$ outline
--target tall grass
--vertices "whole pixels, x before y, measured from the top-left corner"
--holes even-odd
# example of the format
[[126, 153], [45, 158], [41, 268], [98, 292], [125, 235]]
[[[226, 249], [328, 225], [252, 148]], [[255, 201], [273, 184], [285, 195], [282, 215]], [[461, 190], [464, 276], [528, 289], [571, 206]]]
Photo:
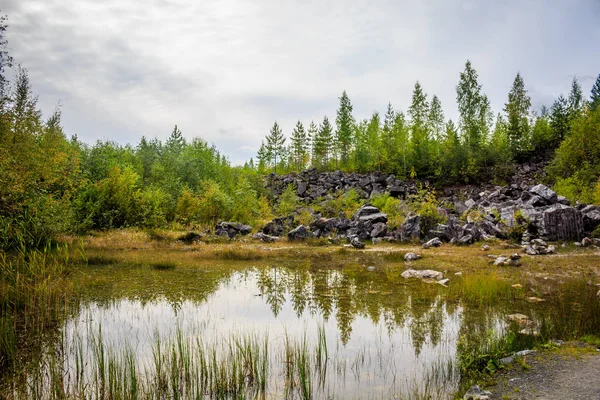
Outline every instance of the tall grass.
[[[328, 371], [333, 371], [329, 381], [343, 379], [345, 371], [338, 368], [345, 363], [338, 359], [340, 353], [328, 354], [324, 326], [318, 326], [316, 341], [310, 340], [306, 332], [298, 338], [287, 336], [271, 339], [267, 333], [232, 333], [209, 342], [200, 335], [186, 335], [179, 326], [172, 337], [165, 338], [156, 333], [151, 341], [152, 355], [146, 362], [137, 356], [128, 343], [110, 343], [105, 339], [100, 326], [93, 328], [90, 323], [86, 330], [91, 333], [87, 340], [76, 334], [68, 338], [64, 337], [62, 343], [46, 354], [37, 366], [31, 369], [24, 385], [12, 388], [7, 397], [13, 399], [124, 399], [145, 398], [168, 399], [217, 398], [264, 398], [274, 396], [295, 399], [321, 398], [331, 392], [322, 383], [327, 379]], [[448, 375], [452, 368], [445, 365], [438, 371], [433, 369], [424, 377], [433, 381], [410, 389], [426, 398], [426, 393], [447, 393]]]
[[82, 247], [76, 247], [65, 244], [47, 244], [39, 249], [28, 249], [24, 242], [11, 253], [0, 251], [0, 378], [15, 367], [17, 361], [27, 357], [20, 357], [17, 353], [32, 352], [32, 347], [39, 346], [41, 338], [50, 334], [53, 327], [57, 328], [62, 317], [68, 297], [68, 285], [63, 284], [62, 278], [66, 276], [74, 263], [86, 261]]

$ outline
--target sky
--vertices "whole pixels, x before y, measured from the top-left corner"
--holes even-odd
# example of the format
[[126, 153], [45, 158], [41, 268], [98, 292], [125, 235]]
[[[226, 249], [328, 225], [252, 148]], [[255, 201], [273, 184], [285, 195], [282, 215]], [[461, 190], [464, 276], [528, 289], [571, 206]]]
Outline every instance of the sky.
[[3, 0], [0, 13], [8, 15], [8, 49], [14, 60], [26, 68], [41, 108], [48, 116], [60, 102], [65, 132], [91, 144], [101, 139], [136, 145], [141, 137], [166, 139], [176, 123], [187, 139], [200, 136], [226, 154], [234, 165], [251, 159], [276, 119], [288, 137], [297, 121], [319, 123], [325, 114], [334, 122], [339, 97], [344, 89], [352, 99], [356, 119], [368, 118], [375, 110], [383, 114], [389, 101], [398, 112], [407, 110], [417, 79], [429, 96], [439, 96], [447, 118], [457, 119], [455, 87], [466, 60], [470, 58], [495, 112], [501, 112], [517, 71], [523, 75], [534, 109], [552, 103], [559, 93], [568, 93], [574, 75], [579, 79], [586, 97], [600, 71], [600, 0], [262, 0], [76, 0]]

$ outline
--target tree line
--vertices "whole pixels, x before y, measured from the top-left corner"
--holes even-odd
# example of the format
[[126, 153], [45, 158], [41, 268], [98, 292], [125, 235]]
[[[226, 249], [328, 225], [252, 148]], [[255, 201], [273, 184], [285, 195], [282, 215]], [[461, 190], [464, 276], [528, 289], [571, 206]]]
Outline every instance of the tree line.
[[[600, 75], [588, 100], [584, 96], [580, 84], [574, 79], [569, 96], [559, 96], [552, 106], [533, 114], [522, 76], [517, 75], [504, 109], [494, 120], [487, 97], [483, 94], [476, 72], [468, 61], [456, 87], [460, 118], [456, 123], [446, 119], [439, 99], [434, 95], [430, 101], [419, 83], [415, 84], [412, 102], [406, 114], [394, 110], [390, 103], [382, 119], [377, 112], [369, 119], [355, 121], [350, 96], [343, 92], [334, 123], [325, 116], [318, 125], [312, 121], [307, 128], [299, 121], [288, 141], [276, 122], [260, 147], [257, 166], [252, 160], [243, 166], [232, 166], [226, 156], [200, 138], [186, 140], [177, 125], [165, 141], [143, 137], [134, 145], [123, 145], [110, 141], [99, 141], [89, 146], [74, 136], [68, 138], [62, 127], [60, 107], [44, 119], [25, 68], [15, 65], [7, 50], [5, 17], [0, 17], [0, 248], [41, 245], [60, 234], [125, 227], [212, 226], [219, 220], [234, 220], [258, 226], [273, 216], [293, 212], [297, 204], [294, 191], [279, 199], [271, 199], [263, 186], [262, 174], [269, 171], [286, 172], [313, 166], [321, 170], [337, 169], [361, 172], [382, 171], [395, 173], [399, 177], [435, 177], [441, 182], [475, 181], [490, 178], [502, 179], [511, 169], [512, 163], [524, 160], [536, 153], [557, 150], [548, 171], [550, 181], [558, 192], [574, 200], [600, 204]], [[8, 70], [14, 71], [14, 83], [8, 80]]]
[[456, 98], [459, 114], [457, 122], [446, 118], [439, 98], [434, 94], [430, 99], [418, 80], [414, 86], [411, 103], [406, 113], [397, 110], [389, 103], [383, 117], [376, 111], [370, 118], [357, 121], [353, 115], [353, 107], [346, 90], [340, 97], [334, 126], [326, 115], [318, 125], [312, 120], [307, 129], [301, 121], [297, 122], [289, 138], [285, 137], [277, 121], [263, 140], [257, 154], [258, 170], [262, 172], [280, 172], [297, 171], [310, 167], [325, 171], [338, 169], [346, 171], [367, 172], [376, 170], [394, 174], [403, 178], [415, 177], [436, 178], [445, 182], [475, 182], [485, 179], [506, 177], [513, 163], [526, 160], [535, 154], [544, 153], [554, 150], [570, 135], [574, 123], [581, 116], [597, 108], [600, 85], [600, 75], [594, 86], [589, 100], [584, 97], [580, 83], [574, 77], [568, 97], [560, 95], [550, 108], [544, 107], [538, 112], [533, 110], [523, 77], [517, 73], [502, 111], [495, 115], [478, 79], [478, 73], [468, 60], [456, 86]]

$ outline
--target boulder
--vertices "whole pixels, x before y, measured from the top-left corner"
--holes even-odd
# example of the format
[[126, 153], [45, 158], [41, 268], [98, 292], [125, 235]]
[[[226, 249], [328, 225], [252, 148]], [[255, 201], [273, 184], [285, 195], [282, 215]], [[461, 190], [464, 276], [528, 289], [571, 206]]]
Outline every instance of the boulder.
[[584, 247], [588, 247], [592, 245], [593, 243], [592, 239], [586, 237], [581, 240], [581, 245]]
[[463, 400], [488, 400], [491, 398], [492, 394], [491, 392], [486, 390], [482, 390], [478, 385], [474, 385], [467, 391], [463, 397]]
[[406, 279], [412, 278], [427, 279], [438, 281], [443, 279], [443, 273], [438, 271], [430, 270], [418, 270], [408, 269], [401, 274], [402, 277]]
[[252, 236], [252, 238], [256, 240], [260, 240], [269, 243], [271, 243], [276, 241], [279, 240], [279, 237], [275, 236], [271, 236], [266, 234], [262, 232], [258, 232], [258, 233]]
[[459, 245], [468, 245], [473, 243], [474, 241], [474, 239], [472, 235], [470, 234], [468, 234], [463, 236], [459, 239], [458, 239], [456, 243]]
[[372, 230], [370, 234], [371, 238], [377, 238], [385, 236], [387, 232], [387, 227], [385, 223], [381, 222], [378, 222], [373, 224]]
[[288, 233], [288, 240], [292, 241], [296, 240], [300, 240], [307, 239], [313, 237], [313, 235], [306, 226], [302, 225], [300, 225], [294, 229], [289, 232]]
[[582, 211], [583, 217], [584, 231], [592, 233], [600, 224], [600, 209], [594, 209], [586, 212]]
[[359, 238], [355, 236], [351, 239], [350, 243], [352, 246], [353, 247], [357, 249], [363, 249], [365, 246], [365, 244], [361, 242]]
[[231, 239], [238, 235], [248, 235], [253, 231], [251, 226], [235, 222], [221, 222], [216, 225], [215, 230], [215, 234], [221, 236], [226, 236]]
[[527, 213], [530, 219], [530, 224], [537, 230], [539, 235], [544, 238], [551, 241], [564, 240], [578, 240], [583, 236], [584, 226], [582, 213], [575, 208], [556, 203], [540, 212], [535, 211]]
[[437, 247], [441, 246], [442, 243], [440, 239], [436, 237], [435, 237], [422, 245], [422, 248], [427, 249], [433, 247]]
[[366, 205], [361, 206], [355, 213], [353, 217], [354, 220], [357, 221], [361, 219], [361, 217], [366, 217], [373, 214], [377, 214], [381, 212], [378, 208], [373, 206], [369, 204], [364, 204]]
[[542, 184], [538, 184], [538, 185], [532, 187], [529, 191], [534, 194], [542, 198], [548, 202], [549, 204], [553, 204], [557, 202], [558, 200], [558, 195], [553, 191], [546, 186]]
[[404, 261], [413, 261], [417, 260], [421, 258], [421, 255], [417, 254], [413, 252], [408, 252], [410, 253], [406, 253], [404, 257]]
[[539, 253], [538, 251], [531, 246], [526, 246], [525, 249], [525, 253], [529, 255], [538, 255]]
[[420, 238], [420, 217], [417, 215], [409, 215], [404, 222], [400, 227], [398, 232], [400, 237], [400, 240], [405, 241], [409, 241]]

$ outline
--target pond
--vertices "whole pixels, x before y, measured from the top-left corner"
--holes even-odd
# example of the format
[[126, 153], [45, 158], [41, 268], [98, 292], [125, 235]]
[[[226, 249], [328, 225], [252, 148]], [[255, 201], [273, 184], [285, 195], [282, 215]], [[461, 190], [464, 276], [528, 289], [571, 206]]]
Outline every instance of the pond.
[[[529, 280], [523, 288], [517, 275], [499, 275], [487, 272], [452, 275], [449, 287], [417, 280], [404, 280], [400, 275], [406, 266], [376, 256], [366, 264], [343, 255], [333, 255], [328, 258], [287, 257], [250, 261], [203, 261], [180, 263], [107, 263], [83, 268], [72, 277], [78, 290], [77, 300], [55, 337], [20, 377], [11, 383], [10, 395], [16, 398], [82, 397], [89, 398], [295, 398], [334, 399], [451, 398], [460, 387], [466, 365], [475, 366], [479, 356], [501, 348], [518, 350], [551, 339], [566, 339], [578, 335], [600, 332], [600, 309], [594, 287], [581, 280]], [[517, 313], [528, 316], [526, 322], [510, 316]]]

